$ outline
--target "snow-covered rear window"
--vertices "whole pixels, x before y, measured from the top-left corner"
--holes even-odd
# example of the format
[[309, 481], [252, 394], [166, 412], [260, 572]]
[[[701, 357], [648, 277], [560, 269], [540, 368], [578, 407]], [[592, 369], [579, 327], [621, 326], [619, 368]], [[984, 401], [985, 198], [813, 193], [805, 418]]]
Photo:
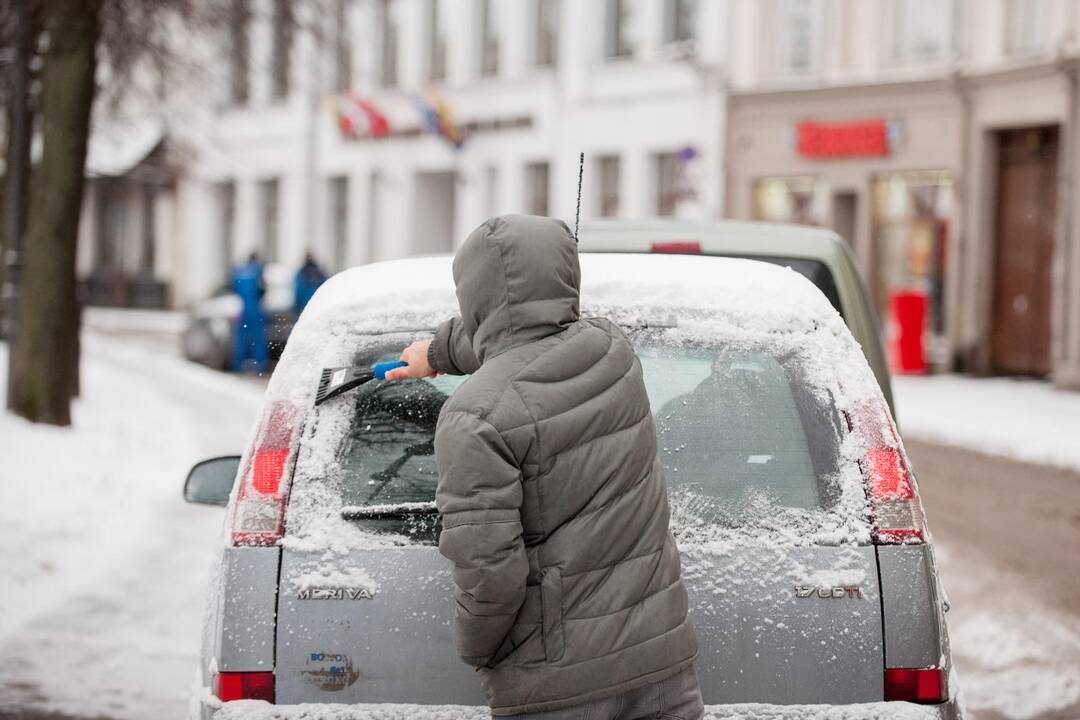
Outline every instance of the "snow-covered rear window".
[[759, 348], [694, 349], [694, 348], [638, 348], [656, 422], [658, 445], [670, 493], [681, 509], [681, 521], [739, 527], [754, 524], [755, 509], [764, 505], [808, 511], [833, 506], [838, 498], [836, 479], [840, 449], [839, 417], [829, 398], [816, 395], [807, 384], [800, 355], [792, 353], [775, 354]]

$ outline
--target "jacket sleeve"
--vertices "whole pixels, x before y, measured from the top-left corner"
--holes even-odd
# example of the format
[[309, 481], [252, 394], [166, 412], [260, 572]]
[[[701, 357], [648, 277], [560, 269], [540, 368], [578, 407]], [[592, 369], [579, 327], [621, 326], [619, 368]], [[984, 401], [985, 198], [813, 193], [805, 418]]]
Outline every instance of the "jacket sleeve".
[[481, 365], [472, 348], [471, 337], [465, 332], [459, 316], [443, 322], [438, 328], [428, 350], [428, 361], [430, 366], [438, 372], [455, 375], [473, 374]]
[[457, 651], [465, 662], [475, 667], [487, 666], [506, 637], [525, 598], [528, 563], [523, 539], [520, 512], [523, 497], [520, 470], [508, 447], [494, 427], [474, 414], [460, 411], [447, 411], [441, 416], [435, 438], [435, 452], [438, 471], [437, 507], [442, 516], [443, 527], [439, 544], [440, 552], [452, 562], [456, 601], [454, 634]]

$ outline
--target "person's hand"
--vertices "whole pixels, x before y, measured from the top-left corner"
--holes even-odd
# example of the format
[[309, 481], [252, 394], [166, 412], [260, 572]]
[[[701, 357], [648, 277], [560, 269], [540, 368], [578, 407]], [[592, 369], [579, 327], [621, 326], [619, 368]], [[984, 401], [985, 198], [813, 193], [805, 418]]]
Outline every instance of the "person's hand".
[[400, 359], [408, 364], [403, 367], [397, 368], [386, 373], [385, 380], [394, 381], [409, 379], [416, 379], [436, 376], [437, 372], [428, 364], [428, 350], [432, 340], [424, 340], [412, 343], [402, 351]]

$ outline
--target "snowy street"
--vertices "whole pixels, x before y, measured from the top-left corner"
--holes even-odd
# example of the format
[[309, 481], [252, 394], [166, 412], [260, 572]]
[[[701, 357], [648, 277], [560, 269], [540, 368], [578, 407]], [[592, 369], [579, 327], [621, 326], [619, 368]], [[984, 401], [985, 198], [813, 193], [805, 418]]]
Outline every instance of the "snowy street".
[[[179, 492], [187, 470], [195, 460], [241, 450], [261, 402], [262, 384], [258, 379], [230, 377], [177, 359], [170, 330], [149, 317], [145, 329], [111, 325], [107, 314], [89, 318], [83, 349], [83, 397], [76, 403], [73, 429], [40, 428], [0, 413], [0, 453], [4, 458], [0, 498], [0, 543], [5, 548], [0, 570], [0, 717], [29, 720], [182, 718], [185, 714], [197, 659], [206, 577], [223, 516], [221, 509], [185, 505]], [[957, 409], [972, 380], [932, 378], [897, 382], [901, 419], [918, 476], [952, 608], [948, 616], [954, 654], [969, 711], [976, 720], [1080, 718], [1080, 555], [1074, 551], [1080, 532], [1080, 472], [1074, 462], [1076, 443], [1043, 427], [1037, 449], [1019, 452], [1001, 437], [985, 442], [977, 427], [979, 411]], [[1031, 389], [1063, 424], [1080, 404], [1080, 395], [1053, 393], [1040, 384], [1020, 384], [1012, 388]], [[1038, 466], [926, 441], [935, 438], [1062, 467]], [[1002, 386], [997, 404], [1018, 413], [1033, 403]], [[0, 344], [0, 371], [6, 372], [7, 348]], [[948, 407], [952, 397], [953, 421], [932, 404]], [[965, 425], [961, 431], [943, 426], [950, 421]]]

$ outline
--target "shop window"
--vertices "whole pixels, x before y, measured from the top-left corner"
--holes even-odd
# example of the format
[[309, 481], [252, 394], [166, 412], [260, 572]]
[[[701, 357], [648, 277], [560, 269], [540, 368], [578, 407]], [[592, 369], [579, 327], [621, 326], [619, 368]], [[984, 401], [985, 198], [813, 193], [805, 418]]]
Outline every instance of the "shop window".
[[895, 24], [896, 31], [894, 52], [896, 60], [901, 63], [923, 63], [947, 59], [953, 50], [955, 3], [951, 0], [894, 0]]
[[881, 174], [874, 177], [872, 183], [872, 215], [876, 272], [872, 276], [876, 303], [881, 316], [886, 318], [889, 299], [895, 292], [912, 291], [924, 294], [927, 299], [927, 329], [940, 340], [944, 332], [944, 294], [954, 196], [951, 174], [945, 171], [926, 172]]
[[535, 0], [536, 13], [535, 64], [539, 67], [553, 66], [557, 64], [559, 28], [560, 0]]
[[1046, 49], [1049, 27], [1049, 0], [1006, 0], [1005, 44], [1006, 52], [1011, 55], [1020, 55], [1036, 53]]
[[217, 218], [217, 235], [224, 271], [225, 278], [229, 278], [229, 271], [234, 260], [234, 232], [236, 209], [236, 184], [232, 180], [216, 183], [215, 189]]
[[619, 213], [620, 160], [618, 156], [602, 156], [597, 159], [598, 191], [598, 216], [603, 217], [616, 217]]
[[829, 185], [822, 178], [811, 176], [798, 176], [800, 177], [766, 178], [755, 181], [753, 189], [753, 219], [765, 221], [818, 226], [823, 226], [826, 222], [829, 206]]
[[279, 241], [280, 180], [275, 178], [258, 181], [258, 190], [260, 217], [260, 236], [257, 241], [261, 249], [264, 262], [274, 262], [278, 261]]
[[156, 258], [156, 204], [157, 196], [156, 189], [152, 186], [147, 185], [142, 188], [142, 239], [139, 266], [141, 271], [148, 275], [153, 275]]
[[347, 176], [339, 176], [328, 179], [329, 217], [330, 232], [333, 250], [333, 259], [334, 267], [338, 270], [344, 269], [347, 265], [348, 221], [348, 196], [349, 182]]
[[529, 163], [526, 167], [525, 189], [526, 193], [526, 209], [529, 214], [544, 216], [549, 214], [549, 163], [545, 162]]

